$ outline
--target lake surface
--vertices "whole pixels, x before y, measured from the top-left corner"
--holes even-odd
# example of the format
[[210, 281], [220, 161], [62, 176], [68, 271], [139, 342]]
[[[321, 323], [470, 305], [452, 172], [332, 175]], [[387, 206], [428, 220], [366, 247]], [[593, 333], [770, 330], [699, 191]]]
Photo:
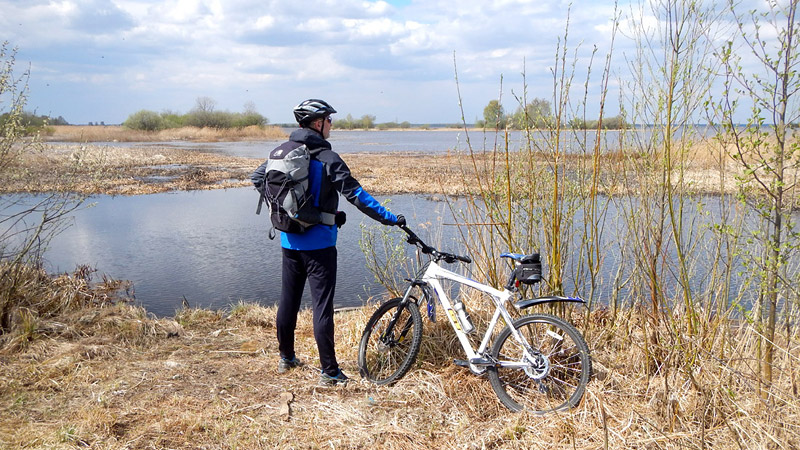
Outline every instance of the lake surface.
[[[76, 213], [69, 228], [55, 238], [44, 255], [50, 272], [71, 272], [77, 265], [86, 264], [116, 279], [124, 279], [133, 281], [136, 301], [158, 316], [172, 316], [185, 299], [194, 307], [224, 308], [241, 300], [269, 305], [277, 301], [280, 294], [281, 253], [279, 239], [268, 240], [269, 216], [255, 214], [257, 195], [251, 187], [238, 189], [181, 192], [125, 197], [98, 196], [93, 198], [94, 206]], [[365, 257], [359, 247], [361, 225], [381, 227], [342, 199], [339, 208], [348, 214], [348, 221], [340, 231], [338, 244], [339, 260], [336, 306], [360, 306], [372, 295], [384, 292], [366, 268]], [[409, 223], [438, 222], [449, 214], [445, 203], [429, 200], [421, 196], [392, 196], [389, 208], [407, 216]], [[308, 305], [311, 299], [306, 291], [304, 304]]]
[[[269, 240], [267, 234], [270, 227], [266, 214], [255, 215], [257, 196], [252, 187], [222, 190], [178, 192], [125, 197], [97, 196], [91, 199], [95, 206], [75, 212], [69, 227], [52, 241], [44, 255], [45, 267], [50, 273], [71, 272], [79, 265], [88, 265], [113, 278], [133, 281], [134, 300], [158, 316], [173, 316], [185, 300], [192, 307], [223, 309], [241, 301], [272, 305], [278, 301], [280, 294], [281, 251], [279, 240]], [[398, 243], [405, 235], [396, 227], [385, 227], [369, 219], [343, 199], [339, 208], [348, 214], [348, 221], [339, 232], [336, 307], [362, 306], [371, 298], [383, 295], [385, 289], [375, 280], [359, 245], [364, 227], [377, 231], [388, 231]], [[393, 212], [405, 214], [411, 227], [425, 240], [441, 249], [464, 254], [454, 219], [447, 203], [419, 195], [378, 196]], [[630, 257], [622, 259], [622, 244], [631, 239], [617, 203], [609, 206], [602, 239], [603, 259], [599, 276], [604, 282], [595, 300], [606, 305], [615, 293], [610, 283], [618, 271], [629, 274], [636, 262]], [[691, 283], [697, 292], [716, 280], [709, 279], [713, 242], [703, 238], [692, 257], [699, 264], [692, 270]], [[687, 208], [685, 220], [694, 224], [692, 233], [708, 229], [709, 224], [719, 220], [720, 197], [707, 197], [702, 208]], [[577, 282], [579, 293], [588, 294], [587, 279], [575, 280], [580, 257], [580, 237], [574, 234], [570, 254], [565, 255], [565, 290], [573, 293]], [[731, 301], [748, 277], [736, 276], [732, 281]], [[623, 302], [635, 291], [634, 286], [625, 285], [618, 293]], [[666, 282], [664, 289], [669, 297], [677, 293], [678, 284]], [[798, 272], [798, 261], [790, 261], [789, 277]], [[744, 269], [737, 257], [733, 262], [736, 273], [744, 274]], [[756, 292], [749, 292], [741, 301], [746, 306]], [[466, 271], [475, 270], [474, 265], [453, 265]], [[576, 211], [575, 224], [582, 223], [581, 211]], [[310, 306], [310, 297], [306, 291], [303, 306]], [[406, 256], [413, 256], [412, 247], [405, 245]], [[538, 249], [506, 249], [517, 252], [530, 252]], [[18, 196], [23, 200], [34, 200], [35, 196]]]
[[[342, 153], [416, 152], [429, 153], [468, 152], [470, 148], [476, 152], [497, 148], [505, 150], [505, 135], [492, 132], [458, 130], [454, 129], [424, 131], [420, 130], [396, 131], [338, 131], [334, 129], [329, 139], [335, 151]], [[264, 141], [212, 142], [210, 143], [183, 141], [151, 142], [145, 143], [117, 142], [100, 142], [94, 144], [124, 147], [138, 147], [167, 146], [208, 151], [220, 152], [236, 156], [261, 158], [266, 156], [269, 151], [281, 143], [283, 139]], [[579, 152], [585, 146], [592, 147], [596, 139], [595, 132], [586, 132], [584, 141], [583, 131], [578, 135], [571, 131], [562, 132], [561, 145], [573, 152]], [[526, 147], [528, 138], [525, 133], [520, 131], [510, 131], [508, 139], [509, 149], [513, 151]], [[619, 148], [620, 131], [606, 131], [601, 136], [603, 148], [614, 149]], [[544, 142], [542, 133], [534, 132], [531, 137], [536, 142]], [[78, 143], [60, 143], [64, 145], [82, 145]], [[284, 129], [288, 136], [293, 129]]]
[[[267, 215], [255, 216], [257, 196], [252, 188], [222, 190], [179, 192], [128, 197], [97, 196], [91, 199], [95, 206], [75, 213], [71, 226], [51, 243], [45, 257], [49, 272], [72, 272], [77, 265], [87, 264], [114, 278], [133, 281], [135, 300], [157, 316], [172, 316], [185, 299], [192, 307], [224, 308], [241, 301], [273, 305], [280, 296], [280, 243], [267, 238], [269, 223]], [[369, 298], [384, 291], [366, 268], [366, 260], [359, 246], [363, 226], [382, 228], [379, 224], [365, 217], [345, 200], [340, 200], [340, 208], [348, 213], [348, 222], [339, 233], [339, 268], [336, 299], [336, 307], [360, 306]], [[409, 151], [432, 152], [463, 151], [467, 148], [464, 130], [437, 131], [334, 131], [331, 141], [339, 152], [380, 152]], [[462, 247], [456, 240], [457, 228], [443, 224], [455, 223], [446, 204], [423, 196], [401, 195], [377, 198], [397, 213], [404, 214], [423, 238], [432, 233], [432, 242], [444, 242], [443, 248], [458, 252]], [[199, 143], [187, 142], [152, 143], [111, 143], [107, 145], [130, 146], [170, 145], [261, 158], [282, 141], [254, 142]], [[606, 248], [601, 277], [609, 281], [620, 266], [632, 263], [622, 259], [616, 241], [626, 239], [626, 228], [612, 204], [603, 240]], [[495, 138], [502, 142], [503, 137], [478, 132], [469, 134], [473, 150], [492, 148]], [[709, 198], [707, 207], [712, 214], [689, 214], [700, 224], [715, 220], [719, 199]], [[701, 267], [696, 281], [700, 285], [709, 283]], [[568, 273], [574, 269], [576, 261], [569, 258], [566, 269]], [[519, 131], [509, 139], [519, 142], [525, 137]], [[598, 300], [605, 303], [611, 293], [608, 288]], [[610, 131], [604, 138], [611, 140], [620, 135]], [[303, 304], [311, 303], [307, 292]], [[509, 249], [524, 252], [535, 249]], [[578, 210], [575, 221], [582, 221]], [[392, 227], [392, 233], [403, 234]]]

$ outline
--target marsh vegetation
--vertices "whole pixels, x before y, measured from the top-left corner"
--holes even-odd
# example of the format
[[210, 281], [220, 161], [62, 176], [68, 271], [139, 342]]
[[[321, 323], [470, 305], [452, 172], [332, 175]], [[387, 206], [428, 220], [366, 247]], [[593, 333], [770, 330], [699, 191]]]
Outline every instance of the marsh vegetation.
[[[238, 304], [223, 312], [186, 308], [169, 319], [154, 319], [140, 309], [102, 297], [106, 284], [83, 283], [85, 273], [53, 278], [35, 270], [35, 250], [47, 228], [30, 226], [28, 245], [4, 253], [0, 381], [0, 439], [11, 447], [121, 447], [272, 448], [276, 445], [417, 448], [441, 447], [584, 448], [795, 448], [800, 447], [800, 369], [798, 232], [793, 213], [797, 209], [799, 148], [789, 124], [800, 122], [796, 2], [770, 3], [762, 14], [742, 14], [734, 3], [718, 11], [701, 2], [665, 1], [646, 4], [646, 14], [626, 18], [640, 52], [629, 56], [630, 82], [621, 101], [626, 123], [651, 123], [652, 134], [622, 133], [618, 152], [608, 153], [587, 130], [576, 131], [568, 125], [587, 116], [590, 88], [600, 87], [600, 133], [612, 74], [613, 35], [605, 58], [581, 80], [571, 55], [579, 55], [565, 33], [554, 54], [551, 122], [522, 121], [529, 145], [511, 152], [498, 120], [496, 146], [459, 155], [425, 156], [425, 164], [413, 163], [418, 156], [348, 155], [348, 162], [368, 189], [387, 192], [432, 191], [461, 196], [468, 205], [454, 210], [465, 249], [474, 258], [473, 276], [497, 283], [506, 269], [493, 258], [502, 250], [540, 251], [547, 267], [547, 292], [576, 294], [587, 299], [587, 308], [555, 311], [572, 319], [587, 338], [597, 370], [583, 402], [575, 411], [543, 417], [508, 414], [485, 383], [449, 363], [459, 352], [441, 323], [426, 325], [426, 341], [417, 366], [396, 387], [378, 388], [357, 381], [343, 390], [313, 387], [314, 365], [278, 378], [273, 309]], [[375, 231], [365, 234], [364, 244], [376, 275], [390, 288], [407, 267], [396, 235]], [[345, 372], [356, 373], [354, 349], [370, 311], [368, 307], [337, 316], [337, 342]], [[23, 163], [29, 152], [42, 156], [48, 152], [14, 136], [3, 141], [2, 175], [5, 181], [38, 165]], [[308, 362], [316, 359], [308, 311], [301, 316], [298, 353]], [[719, 200], [720, 214], [704, 226], [690, 218], [705, 213], [709, 193]], [[54, 196], [41, 223], [52, 223], [64, 211], [62, 197]], [[61, 169], [64, 197], [75, 203], [74, 172]], [[718, 127], [713, 134], [695, 132], [694, 123], [701, 117]], [[762, 64], [752, 73], [743, 71], [740, 58], [746, 53]], [[100, 163], [87, 172], [91, 181], [111, 177]], [[465, 302], [479, 324], [484, 313], [469, 296]], [[37, 288], [58, 293], [52, 303], [34, 300], [46, 297]], [[91, 161], [94, 149], [64, 161]], [[514, 102], [528, 106], [526, 85]], [[566, 152], [565, 130], [572, 145], [583, 150]], [[610, 263], [616, 270], [610, 274], [600, 269]], [[131, 160], [156, 157], [142, 153]], [[654, 28], [644, 16], [656, 18]]]

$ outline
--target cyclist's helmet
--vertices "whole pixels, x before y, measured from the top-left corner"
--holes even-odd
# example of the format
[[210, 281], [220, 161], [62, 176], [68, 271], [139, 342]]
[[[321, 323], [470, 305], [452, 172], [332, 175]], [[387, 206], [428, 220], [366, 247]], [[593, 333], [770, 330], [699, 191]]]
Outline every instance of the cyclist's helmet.
[[308, 99], [295, 106], [293, 110], [296, 120], [302, 127], [317, 119], [333, 114], [337, 112], [331, 105], [324, 101], [319, 99]]

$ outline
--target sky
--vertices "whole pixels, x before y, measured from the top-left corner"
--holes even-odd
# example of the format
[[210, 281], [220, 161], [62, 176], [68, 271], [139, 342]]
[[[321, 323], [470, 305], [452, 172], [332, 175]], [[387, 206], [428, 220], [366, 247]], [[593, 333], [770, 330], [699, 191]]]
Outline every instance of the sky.
[[[293, 122], [292, 107], [306, 98], [324, 98], [342, 115], [375, 115], [377, 122], [456, 123], [464, 116], [468, 124], [482, 117], [485, 105], [499, 97], [509, 113], [515, 109], [527, 83], [527, 98], [552, 98], [557, 48], [566, 41], [570, 57], [576, 60], [576, 84], [584, 81], [594, 49], [593, 78], [588, 89], [588, 116], [598, 112], [602, 60], [611, 48], [614, 2], [609, 0], [457, 0], [157, 0], [0, 0], [0, 39], [17, 48], [16, 69], [30, 71], [27, 111], [63, 118], [72, 124], [98, 123], [117, 124], [139, 109], [188, 113], [202, 96], [214, 100], [216, 110], [239, 112], [252, 105], [273, 124]], [[614, 44], [615, 64], [624, 65], [624, 59], [635, 47], [633, 41], [618, 34]], [[608, 98], [618, 98], [620, 83], [612, 79]], [[606, 115], [614, 115], [620, 110], [610, 100]], [[620, 10], [630, 9], [620, 0]]]

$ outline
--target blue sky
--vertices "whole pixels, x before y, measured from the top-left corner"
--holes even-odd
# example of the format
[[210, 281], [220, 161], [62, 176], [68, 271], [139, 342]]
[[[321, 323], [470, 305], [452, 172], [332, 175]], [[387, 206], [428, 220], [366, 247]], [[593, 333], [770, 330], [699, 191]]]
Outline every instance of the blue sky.
[[[0, 0], [0, 39], [18, 48], [17, 67], [30, 69], [28, 110], [61, 117], [74, 124], [92, 122], [119, 123], [136, 110], [188, 112], [199, 97], [211, 97], [219, 110], [242, 111], [249, 102], [273, 123], [292, 122], [291, 107], [306, 98], [321, 98], [330, 102], [341, 114], [375, 115], [378, 122], [407, 121], [414, 123], [459, 122], [461, 115], [454, 68], [455, 59], [466, 121], [480, 118], [485, 104], [502, 94], [506, 110], [513, 110], [523, 87], [522, 71], [527, 73], [528, 97], [551, 98], [557, 42], [563, 41], [570, 3], [568, 47], [577, 58], [576, 79], [582, 84], [593, 48], [597, 46], [595, 81], [589, 85], [589, 114], [596, 114], [600, 65], [610, 47], [611, 27], [614, 5], [613, 1], [441, 0], [366, 1], [362, 0]], [[633, 43], [618, 35], [614, 51], [620, 65]], [[610, 100], [620, 97], [616, 82], [611, 82]], [[619, 108], [610, 101], [609, 114], [616, 114]]]

